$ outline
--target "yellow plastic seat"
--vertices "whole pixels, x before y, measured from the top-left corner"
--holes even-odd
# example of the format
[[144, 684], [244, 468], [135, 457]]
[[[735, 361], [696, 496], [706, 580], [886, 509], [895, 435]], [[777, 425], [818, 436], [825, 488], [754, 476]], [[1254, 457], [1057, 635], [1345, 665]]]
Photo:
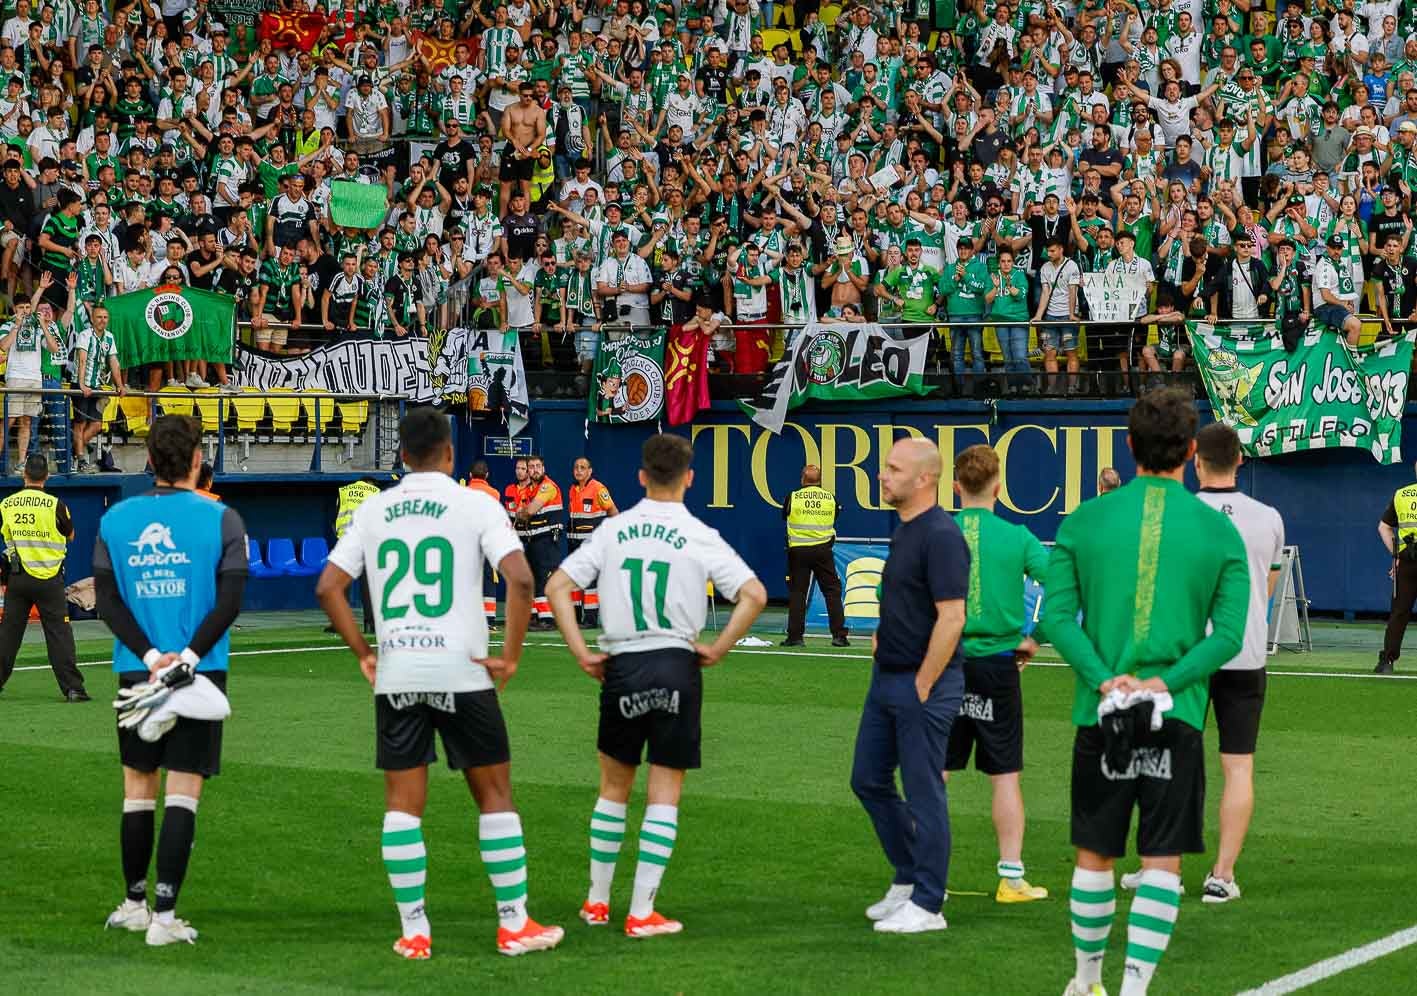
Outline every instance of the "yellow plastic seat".
[[201, 418], [204, 433], [215, 433], [220, 432], [224, 421], [223, 416], [231, 411], [230, 403], [223, 406], [221, 399], [222, 395], [217, 387], [199, 388], [195, 393], [195, 404]]
[[151, 415], [149, 405], [149, 400], [144, 397], [133, 397], [129, 396], [117, 399], [130, 435], [138, 437], [144, 437], [148, 434]]
[[339, 418], [339, 409], [332, 395], [324, 392], [310, 391], [300, 393], [300, 402], [303, 410], [308, 431], [314, 433], [318, 424], [320, 434], [324, 436], [329, 434], [332, 426]]
[[769, 28], [760, 32], [763, 39], [764, 51], [770, 54], [777, 45], [782, 44], [791, 45], [789, 32], [781, 29]]
[[834, 4], [830, 4], [821, 7], [819, 11], [819, 19], [823, 26], [830, 30], [834, 27], [842, 12], [842, 8]]
[[176, 415], [191, 416], [195, 409], [195, 400], [190, 390], [185, 387], [174, 387], [168, 386], [161, 389], [156, 403], [160, 413], [164, 415]]
[[295, 424], [299, 420], [301, 412], [301, 400], [291, 388], [278, 389], [272, 388], [266, 400], [271, 413], [273, 431], [287, 435], [293, 433]]
[[236, 413], [237, 427], [240, 432], [254, 432], [258, 424], [265, 414], [266, 406], [266, 398], [259, 396], [252, 396], [245, 394], [238, 394], [231, 397], [232, 405]]
[[369, 417], [369, 403], [365, 401], [340, 401], [338, 403], [343, 427], [346, 433], [356, 435], [361, 432]]

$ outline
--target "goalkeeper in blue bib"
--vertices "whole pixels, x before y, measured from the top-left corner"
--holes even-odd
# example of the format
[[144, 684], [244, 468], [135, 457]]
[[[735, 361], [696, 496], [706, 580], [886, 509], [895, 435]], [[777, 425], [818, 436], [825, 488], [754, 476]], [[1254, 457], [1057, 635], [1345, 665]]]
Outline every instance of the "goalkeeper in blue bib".
[[[117, 503], [101, 519], [94, 557], [95, 590], [100, 614], [116, 638], [112, 663], [119, 680], [118, 741], [125, 784], [120, 839], [126, 898], [107, 919], [107, 927], [145, 932], [150, 946], [195, 942], [197, 931], [174, 914], [194, 839], [196, 812], [205, 781], [219, 773], [229, 646], [229, 628], [238, 616], [247, 574], [246, 530], [237, 512], [194, 491], [202, 460], [200, 423], [187, 416], [167, 415], [155, 421], [146, 443], [156, 485], [152, 491]], [[148, 903], [147, 882], [155, 835], [157, 795], [161, 770], [167, 772], [161, 833], [157, 840], [156, 877], [152, 907]]]

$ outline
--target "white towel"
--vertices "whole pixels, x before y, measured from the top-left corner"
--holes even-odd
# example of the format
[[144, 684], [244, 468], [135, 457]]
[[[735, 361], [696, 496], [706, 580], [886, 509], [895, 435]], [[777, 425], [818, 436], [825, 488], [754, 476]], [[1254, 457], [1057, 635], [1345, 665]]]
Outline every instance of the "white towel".
[[[180, 717], [202, 720], [223, 720], [229, 716], [231, 711], [229, 701], [222, 691], [204, 675], [197, 674], [193, 682], [175, 690], [160, 704], [151, 711], [138, 727], [138, 734], [145, 742], [155, 742], [168, 732]], [[160, 677], [163, 671], [153, 677]]]
[[1174, 703], [1170, 692], [1154, 692], [1147, 690], [1138, 690], [1125, 693], [1115, 689], [1102, 697], [1097, 710], [1099, 720], [1114, 712], [1125, 710], [1140, 703], [1148, 701], [1152, 702], [1154, 707], [1151, 715], [1150, 726], [1152, 731], [1160, 730], [1165, 713], [1173, 709]]

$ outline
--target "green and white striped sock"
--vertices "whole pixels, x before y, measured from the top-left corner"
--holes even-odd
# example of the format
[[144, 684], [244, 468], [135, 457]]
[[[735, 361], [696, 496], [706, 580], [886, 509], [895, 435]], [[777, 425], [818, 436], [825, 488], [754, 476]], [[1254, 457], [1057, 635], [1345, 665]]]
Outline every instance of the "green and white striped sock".
[[996, 865], [997, 874], [1000, 878], [1010, 880], [1016, 883], [1024, 878], [1025, 871], [1023, 861], [1009, 861], [999, 860]]
[[528, 891], [525, 847], [520, 819], [516, 811], [481, 814], [479, 824], [480, 849], [483, 862], [494, 890], [500, 926], [514, 932], [523, 929], [527, 920], [526, 908]]
[[644, 919], [654, 911], [654, 900], [674, 847], [677, 836], [677, 807], [655, 804], [647, 806], [639, 837], [639, 858], [636, 871], [629, 915], [638, 919]]
[[1158, 869], [1144, 869], [1128, 916], [1127, 946], [1122, 996], [1145, 996], [1152, 977], [1170, 941], [1178, 914], [1182, 886], [1178, 875]]
[[590, 885], [588, 900], [591, 904], [609, 903], [612, 883], [626, 828], [627, 805], [598, 797], [590, 822]]
[[1114, 879], [1112, 871], [1091, 871], [1076, 867], [1073, 875], [1070, 894], [1071, 926], [1076, 959], [1075, 980], [1084, 987], [1101, 984], [1103, 961], [1116, 908]]
[[431, 937], [431, 930], [425, 907], [425, 892], [427, 860], [420, 819], [410, 814], [398, 811], [387, 811], [384, 818], [382, 837], [382, 855], [402, 923], [403, 936], [407, 938], [418, 936]]

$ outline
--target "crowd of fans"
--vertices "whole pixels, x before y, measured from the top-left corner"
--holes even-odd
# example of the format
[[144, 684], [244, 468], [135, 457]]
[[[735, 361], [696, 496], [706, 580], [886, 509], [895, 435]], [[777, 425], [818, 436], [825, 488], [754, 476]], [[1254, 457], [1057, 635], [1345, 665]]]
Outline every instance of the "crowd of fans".
[[[1270, 319], [1289, 337], [1312, 318], [1357, 342], [1364, 313], [1393, 335], [1417, 310], [1417, 245], [1410, 220], [1417, 172], [1417, 4], [1380, 0], [1188, 0], [973, 0], [869, 0], [842, 6], [745, 0], [385, 0], [266, 0], [282, 27], [321, 14], [310, 34], [272, 32], [248, 0], [4, 0], [0, 24], [0, 277], [10, 388], [63, 380], [80, 387], [227, 384], [228, 370], [199, 362], [129, 370], [107, 330], [106, 297], [169, 282], [231, 294], [256, 349], [294, 353], [341, 335], [409, 336], [459, 324], [522, 330], [529, 364], [589, 369], [606, 328], [692, 323], [711, 336], [716, 369], [761, 374], [802, 324], [823, 320], [937, 327], [935, 359], [960, 373], [985, 371], [984, 329], [991, 326], [1013, 388], [1027, 390], [1035, 347], [1047, 371], [1078, 368], [1081, 352], [1131, 369], [1185, 368], [1185, 318]], [[1090, 325], [1081, 274], [1104, 270], [1139, 275], [1149, 287], [1130, 324]], [[361, 230], [334, 223], [332, 183], [370, 183], [388, 192], [382, 227]]]

